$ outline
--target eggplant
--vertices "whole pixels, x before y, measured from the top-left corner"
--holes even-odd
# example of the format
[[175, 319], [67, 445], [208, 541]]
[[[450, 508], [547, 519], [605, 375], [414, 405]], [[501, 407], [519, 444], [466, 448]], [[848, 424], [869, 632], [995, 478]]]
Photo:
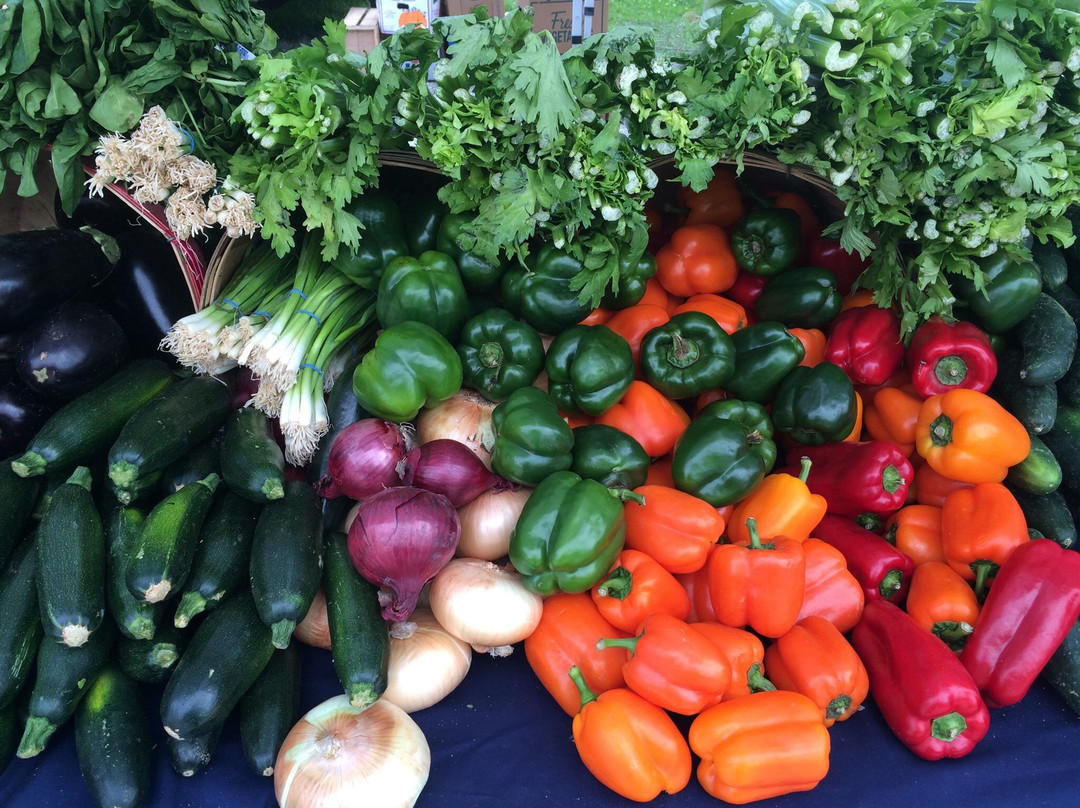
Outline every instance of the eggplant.
[[138, 223], [140, 215], [113, 193], [108, 192], [98, 195], [90, 196], [88, 191], [77, 201], [75, 209], [70, 217], [63, 211], [59, 191], [57, 191], [54, 204], [54, 210], [58, 227], [62, 229], [77, 229], [84, 226], [88, 226], [114, 237], [118, 236]]
[[0, 333], [0, 362], [10, 362], [14, 355], [16, 346], [20, 335], [17, 331], [10, 333]]
[[95, 387], [113, 374], [126, 358], [128, 350], [126, 337], [120, 325], [109, 313], [90, 303], [68, 302], [54, 309], [24, 331], [19, 340], [15, 356], [15, 368], [26, 387], [52, 400], [63, 401], [70, 400]]
[[9, 378], [0, 382], [0, 458], [23, 450], [53, 412], [53, 407], [46, 401], [28, 389], [16, 378]]

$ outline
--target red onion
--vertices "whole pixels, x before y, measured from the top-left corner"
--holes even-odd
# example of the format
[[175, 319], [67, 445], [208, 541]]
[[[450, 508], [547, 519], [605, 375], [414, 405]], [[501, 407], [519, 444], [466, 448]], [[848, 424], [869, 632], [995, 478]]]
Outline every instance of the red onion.
[[411, 445], [399, 425], [373, 418], [358, 421], [344, 428], [334, 439], [328, 457], [328, 473], [316, 483], [316, 493], [325, 498], [347, 497], [358, 500], [393, 486], [400, 485], [404, 459]]
[[448, 498], [441, 494], [410, 487], [388, 488], [362, 501], [348, 535], [348, 546], [353, 563], [364, 578], [380, 588], [379, 598], [384, 619], [404, 621], [415, 608], [421, 590], [451, 559], [457, 546], [460, 530], [458, 515]]
[[487, 469], [483, 462], [463, 443], [450, 439], [437, 439], [412, 449], [406, 457], [403, 484], [442, 494], [449, 498], [456, 509], [469, 503], [485, 491], [508, 482]]

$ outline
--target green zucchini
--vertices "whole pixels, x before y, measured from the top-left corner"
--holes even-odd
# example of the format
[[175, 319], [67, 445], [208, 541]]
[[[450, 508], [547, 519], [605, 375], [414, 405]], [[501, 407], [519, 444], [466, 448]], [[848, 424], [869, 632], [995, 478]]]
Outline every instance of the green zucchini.
[[271, 631], [260, 620], [251, 593], [243, 592], [230, 598], [209, 614], [198, 628], [168, 681], [161, 700], [160, 717], [167, 733], [178, 740], [191, 739], [210, 733], [219, 727], [265, 668], [273, 652]]
[[1080, 350], [1063, 378], [1056, 384], [1059, 400], [1069, 406], [1080, 407]]
[[284, 739], [300, 717], [300, 662], [298, 652], [294, 644], [283, 650], [276, 650], [263, 672], [240, 701], [240, 734], [245, 755], [256, 775], [272, 776], [277, 756]]
[[999, 355], [999, 370], [991, 389], [990, 394], [1012, 413], [1031, 434], [1044, 435], [1053, 429], [1057, 414], [1058, 402], [1058, 391], [1056, 385], [1029, 386], [1020, 377], [1021, 356], [1018, 350], [1008, 349]]
[[14, 702], [0, 709], [0, 775], [4, 772], [15, 754], [23, 728], [19, 715], [19, 704]]
[[243, 498], [225, 487], [220, 487], [203, 524], [188, 578], [184, 585], [173, 623], [180, 628], [187, 626], [191, 619], [198, 614], [214, 608], [224, 598], [249, 585], [249, 571], [251, 548], [261, 506]]
[[256, 502], [266, 502], [282, 498], [284, 494], [284, 456], [272, 433], [269, 419], [257, 409], [245, 407], [234, 412], [227, 421], [221, 443], [220, 462], [223, 481], [237, 493]]
[[327, 616], [332, 648], [332, 658], [338, 677], [351, 704], [356, 707], [365, 707], [377, 700], [387, 688], [390, 642], [388, 626], [381, 613], [377, 587], [366, 580], [357, 572], [349, 554], [346, 535], [337, 531], [327, 536], [324, 590], [327, 602]]
[[296, 625], [305, 617], [318, 590], [321, 574], [322, 515], [317, 496], [310, 485], [302, 481], [290, 481], [285, 488], [285, 496], [264, 506], [256, 528], [251, 554], [250, 567], [252, 592], [261, 620], [273, 630], [273, 645], [280, 649], [287, 647]]
[[183, 777], [192, 777], [208, 765], [218, 744], [219, 737], [223, 727], [220, 725], [205, 735], [183, 740], [167, 737], [166, 742], [170, 762], [174, 770]]
[[1080, 716], [1080, 621], [1078, 621], [1068, 633], [1042, 670], [1041, 675], [1063, 698], [1072, 710]]
[[151, 401], [127, 421], [108, 453], [109, 476], [119, 489], [134, 490], [140, 478], [165, 469], [211, 436], [224, 422], [230, 409], [231, 397], [229, 387], [215, 378], [198, 376], [179, 382]]
[[1061, 304], [1074, 320], [1080, 322], [1080, 296], [1073, 289], [1068, 286], [1063, 286], [1050, 291], [1051, 296], [1060, 304]]
[[0, 573], [0, 679], [0, 708], [11, 704], [29, 678], [43, 633], [37, 602], [36, 577], [36, 553], [33, 537], [16, 547]]
[[91, 481], [89, 469], [78, 467], [66, 483], [57, 488], [38, 528], [36, 545], [37, 555], [36, 576], [39, 608], [47, 639], [74, 647], [81, 645], [102, 625], [105, 612], [105, 565], [106, 549], [103, 527], [90, 490]]
[[155, 359], [139, 359], [130, 363], [100, 385], [63, 406], [52, 415], [30, 443], [26, 452], [11, 464], [16, 473], [26, 477], [40, 475], [53, 470], [61, 472], [86, 464], [96, 456], [106, 452], [133, 415], [170, 386], [174, 378], [167, 364]]
[[136, 681], [144, 683], [155, 683], [165, 681], [174, 669], [191, 639], [193, 632], [181, 630], [166, 624], [159, 628], [152, 639], [133, 639], [121, 636], [117, 644], [116, 657], [125, 674]]
[[157, 603], [177, 594], [188, 576], [198, 541], [200, 529], [213, 500], [213, 495], [219, 481], [218, 475], [212, 474], [203, 480], [185, 487], [160, 502], [148, 515], [132, 547], [126, 570], [126, 584], [132, 595], [149, 603]]
[[107, 514], [105, 528], [109, 552], [106, 565], [106, 599], [108, 609], [122, 634], [133, 639], [149, 639], [153, 637], [161, 616], [161, 605], [147, 603], [134, 597], [126, 585], [126, 573], [128, 562], [145, 520], [145, 514], [139, 509], [115, 504]]
[[138, 685], [113, 664], [106, 666], [89, 687], [76, 712], [75, 721], [76, 752], [83, 778], [96, 801], [103, 808], [136, 808], [149, 793], [151, 769], [151, 741], [149, 725]]
[[201, 444], [172, 464], [161, 473], [159, 489], [162, 497], [169, 496], [189, 484], [205, 478], [211, 474], [220, 474], [219, 456], [220, 452], [220, 435], [216, 434], [207, 441]]
[[1068, 502], [1062, 491], [1056, 490], [1047, 494], [1035, 494], [1009, 486], [1023, 512], [1029, 527], [1035, 529], [1044, 536], [1067, 548], [1076, 545], [1078, 537], [1077, 527]]
[[1023, 358], [1020, 369], [1020, 378], [1026, 385], [1035, 386], [1054, 384], [1065, 375], [1076, 353], [1077, 339], [1077, 326], [1067, 311], [1050, 295], [1041, 293], [1034, 307], [1017, 329], [1017, 338], [1023, 350]]
[[138, 479], [132, 489], [118, 487], [111, 478], [106, 477], [106, 489], [111, 498], [125, 505], [129, 505], [139, 501], [157, 498], [160, 488], [161, 472], [154, 472]]
[[1061, 465], [1042, 439], [1034, 435], [1029, 435], [1031, 448], [1026, 458], [1018, 464], [1010, 468], [1005, 481], [1010, 487], [1033, 494], [1048, 494], [1056, 490], [1061, 483], [1062, 477]]
[[12, 469], [10, 460], [5, 460], [0, 465], [0, 503], [4, 503], [0, 510], [0, 565], [4, 562], [13, 549], [23, 538], [39, 494], [40, 480], [23, 478], [15, 473]]
[[21, 758], [33, 757], [43, 751], [52, 734], [72, 716], [88, 685], [107, 663], [117, 632], [111, 621], [107, 621], [81, 646], [73, 648], [53, 641], [47, 636], [42, 639], [38, 652], [36, 677], [29, 704], [29, 714], [17, 754]]
[[1043, 437], [1044, 442], [1058, 460], [1062, 470], [1062, 487], [1080, 490], [1080, 409], [1061, 404], [1057, 410], [1055, 428]]
[[1042, 243], [1037, 240], [1032, 244], [1032, 254], [1033, 260], [1042, 277], [1044, 289], [1050, 291], [1056, 290], [1064, 286], [1068, 278], [1068, 268], [1064, 253], [1060, 248], [1051, 242]]

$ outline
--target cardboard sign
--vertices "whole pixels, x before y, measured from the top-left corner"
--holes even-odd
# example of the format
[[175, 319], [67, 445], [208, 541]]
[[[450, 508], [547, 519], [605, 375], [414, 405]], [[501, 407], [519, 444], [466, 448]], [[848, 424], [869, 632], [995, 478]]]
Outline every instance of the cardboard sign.
[[531, 0], [530, 4], [534, 10], [534, 31], [547, 30], [551, 32], [560, 52], [564, 52], [574, 45], [594, 34], [606, 31], [608, 26], [608, 0]]
[[442, 16], [458, 16], [472, 13], [474, 9], [480, 6], [485, 6], [489, 17], [501, 17], [504, 13], [505, 0], [443, 0], [442, 7], [443, 7]]

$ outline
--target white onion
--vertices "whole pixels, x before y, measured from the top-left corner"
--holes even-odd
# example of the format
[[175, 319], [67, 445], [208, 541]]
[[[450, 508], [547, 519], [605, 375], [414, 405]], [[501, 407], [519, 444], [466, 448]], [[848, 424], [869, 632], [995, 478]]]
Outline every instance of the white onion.
[[465, 677], [471, 667], [472, 649], [468, 644], [450, 634], [437, 622], [430, 609], [422, 608], [416, 610], [406, 621], [392, 624], [387, 691], [381, 697], [410, 713], [432, 706], [454, 690]]
[[293, 634], [294, 638], [301, 642], [311, 646], [327, 649], [331, 648], [327, 611], [327, 605], [324, 590], [320, 587], [305, 617], [297, 626]]
[[511, 536], [523, 509], [533, 489], [524, 487], [513, 489], [491, 489], [481, 494], [474, 500], [458, 510], [461, 527], [457, 552], [458, 556], [494, 561], [507, 555]]
[[451, 439], [466, 444], [480, 459], [489, 470], [491, 454], [496, 434], [490, 417], [497, 404], [489, 401], [473, 391], [463, 389], [433, 408], [421, 411], [416, 421], [416, 440], [421, 444], [438, 439]]

